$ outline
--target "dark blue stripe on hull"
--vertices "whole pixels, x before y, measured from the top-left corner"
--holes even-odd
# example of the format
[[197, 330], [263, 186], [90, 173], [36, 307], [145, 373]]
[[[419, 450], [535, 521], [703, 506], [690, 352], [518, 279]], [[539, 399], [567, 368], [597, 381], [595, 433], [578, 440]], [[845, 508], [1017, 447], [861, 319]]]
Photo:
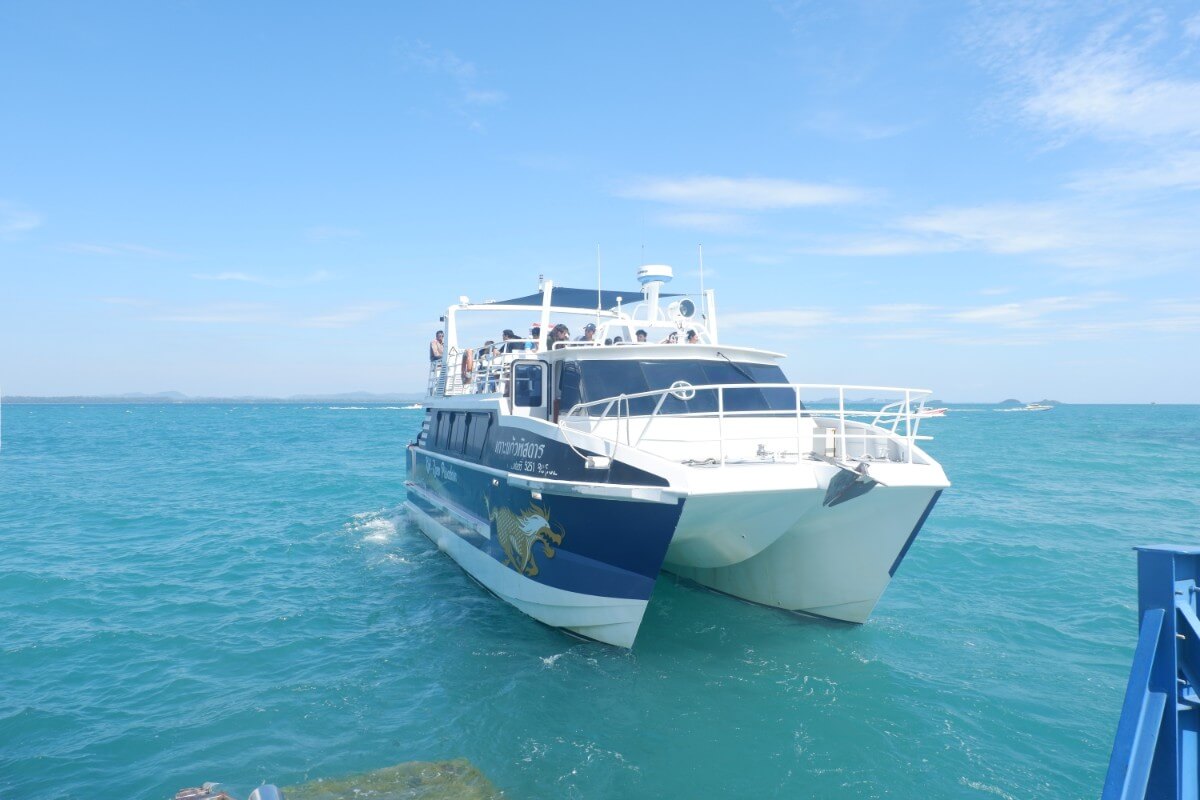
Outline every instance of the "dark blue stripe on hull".
[[504, 478], [498, 478], [469, 466], [447, 462], [435, 455], [410, 449], [410, 481], [434, 498], [448, 503], [491, 529], [489, 539], [452, 514], [432, 505], [415, 491], [409, 491], [409, 500], [475, 547], [529, 579], [558, 589], [616, 598], [648, 600], [682, 511], [682, 502], [670, 504], [548, 494], [536, 501], [528, 490], [509, 486]]
[[893, 576], [922, 528], [943, 491], [939, 489], [933, 496], [928, 505], [922, 514], [888, 572], [889, 576]]

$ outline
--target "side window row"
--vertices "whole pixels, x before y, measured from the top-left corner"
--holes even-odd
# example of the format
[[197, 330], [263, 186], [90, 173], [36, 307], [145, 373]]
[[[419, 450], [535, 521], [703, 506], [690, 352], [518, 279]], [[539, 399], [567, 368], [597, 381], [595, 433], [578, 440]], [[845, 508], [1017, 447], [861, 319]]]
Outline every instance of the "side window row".
[[462, 454], [472, 458], [481, 458], [492, 415], [481, 413], [438, 411], [432, 429], [435, 433], [431, 436], [433, 448], [455, 454]]

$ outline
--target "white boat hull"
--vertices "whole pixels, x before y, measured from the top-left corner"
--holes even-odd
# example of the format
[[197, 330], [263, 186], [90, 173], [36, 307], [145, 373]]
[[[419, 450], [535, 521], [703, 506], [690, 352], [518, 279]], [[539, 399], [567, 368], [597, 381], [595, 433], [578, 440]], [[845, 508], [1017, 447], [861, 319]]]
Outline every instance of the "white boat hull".
[[756, 603], [856, 623], [866, 622], [940, 493], [941, 486], [876, 486], [870, 491], [851, 500], [830, 506], [823, 505], [824, 490], [809, 490], [807, 500], [794, 505], [795, 521], [785, 533], [756, 555], [734, 564], [716, 567], [697, 566], [668, 559], [664, 569], [718, 591]]

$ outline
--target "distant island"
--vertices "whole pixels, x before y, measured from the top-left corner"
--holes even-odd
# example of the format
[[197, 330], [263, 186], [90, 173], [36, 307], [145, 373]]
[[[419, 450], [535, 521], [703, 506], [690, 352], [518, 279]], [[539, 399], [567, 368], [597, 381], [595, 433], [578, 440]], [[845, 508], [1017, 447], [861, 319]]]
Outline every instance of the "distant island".
[[[1002, 401], [997, 405], [1004, 407], [1017, 406], [1023, 407], [1028, 404], [1016, 399], [1010, 398]], [[1060, 406], [1065, 404], [1060, 401], [1049, 399], [1043, 399], [1027, 405], [1037, 405]]]
[[333, 394], [296, 395], [285, 397], [253, 396], [189, 396], [177, 391], [167, 391], [152, 394], [136, 392], [114, 395], [34, 396], [14, 395], [2, 397], [5, 404], [198, 404], [227, 403], [281, 404], [311, 402], [356, 403], [421, 403], [425, 398], [424, 393], [383, 393], [353, 392]]

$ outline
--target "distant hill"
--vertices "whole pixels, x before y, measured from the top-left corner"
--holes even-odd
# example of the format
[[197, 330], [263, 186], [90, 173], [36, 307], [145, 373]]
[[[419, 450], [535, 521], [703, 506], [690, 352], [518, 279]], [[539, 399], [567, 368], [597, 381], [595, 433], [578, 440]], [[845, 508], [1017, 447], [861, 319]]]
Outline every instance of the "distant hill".
[[410, 403], [421, 402], [424, 398], [424, 393], [384, 393], [354, 392], [319, 395], [293, 395], [288, 397], [240, 396], [225, 397], [213, 396], [189, 396], [176, 391], [154, 393], [129, 393], [117, 395], [90, 396], [86, 395], [70, 396], [25, 396], [17, 395], [5, 396], [1, 399], [7, 404], [192, 404], [237, 403], [275, 404], [308, 402], [359, 403]]
[[1026, 404], [1019, 400], [1010, 398], [1002, 401], [997, 405], [1004, 406], [1023, 406]]

